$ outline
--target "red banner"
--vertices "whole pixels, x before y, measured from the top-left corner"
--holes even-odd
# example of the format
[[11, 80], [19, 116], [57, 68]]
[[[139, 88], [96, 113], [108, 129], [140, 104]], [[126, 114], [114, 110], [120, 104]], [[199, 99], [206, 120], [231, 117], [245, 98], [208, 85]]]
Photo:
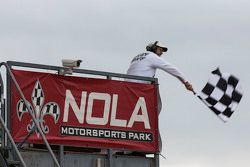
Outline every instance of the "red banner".
[[[143, 84], [120, 81], [69, 76], [63, 76], [55, 74], [16, 70], [12, 70], [13, 73], [22, 90], [31, 110], [50, 144], [59, 144], [71, 146], [75, 146], [101, 148], [108, 148], [124, 150], [133, 150], [149, 152], [158, 152], [158, 127], [157, 104], [157, 91], [155, 85], [151, 84]], [[12, 105], [11, 114], [11, 131], [15, 141], [20, 142], [27, 136], [34, 126], [33, 122], [27, 108], [24, 104], [24, 102], [19, 95], [13, 83], [11, 86], [11, 101]], [[41, 137], [36, 130], [28, 140], [31, 143], [43, 143]]]

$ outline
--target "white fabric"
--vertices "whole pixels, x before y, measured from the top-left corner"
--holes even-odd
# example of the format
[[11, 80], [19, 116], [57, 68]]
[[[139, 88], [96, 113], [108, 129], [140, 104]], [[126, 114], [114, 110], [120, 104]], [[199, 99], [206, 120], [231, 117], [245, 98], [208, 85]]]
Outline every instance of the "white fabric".
[[[179, 69], [152, 52], [146, 52], [138, 55], [133, 59], [127, 72], [128, 75], [132, 75], [148, 77], [154, 77], [156, 72], [156, 69], [160, 69], [178, 78], [179, 77], [186, 81], [185, 77]], [[145, 81], [133, 80], [129, 80], [129, 81], [143, 83], [148, 83]]]

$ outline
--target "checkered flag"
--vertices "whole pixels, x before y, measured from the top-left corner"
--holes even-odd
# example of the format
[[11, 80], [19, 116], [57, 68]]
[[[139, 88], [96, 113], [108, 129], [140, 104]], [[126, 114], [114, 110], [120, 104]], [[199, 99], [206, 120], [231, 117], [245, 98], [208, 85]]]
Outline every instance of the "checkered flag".
[[218, 67], [216, 70], [214, 70], [209, 78], [208, 82], [202, 90], [200, 95], [197, 96], [217, 115], [222, 121], [226, 122], [230, 117], [233, 113], [237, 107], [242, 97], [243, 93], [242, 88], [238, 79], [234, 76], [230, 74], [226, 73], [221, 73], [219, 69]]

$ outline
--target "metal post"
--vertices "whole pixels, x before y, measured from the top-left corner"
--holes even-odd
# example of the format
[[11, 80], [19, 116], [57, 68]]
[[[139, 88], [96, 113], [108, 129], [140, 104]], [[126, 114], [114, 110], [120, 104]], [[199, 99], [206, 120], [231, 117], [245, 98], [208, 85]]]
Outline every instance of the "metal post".
[[155, 167], [159, 167], [159, 153], [155, 153], [154, 155]]
[[[10, 120], [11, 122], [10, 118], [9, 113], [11, 113], [11, 93], [10, 91], [11, 87], [11, 83], [10, 85], [11, 81], [10, 76], [9, 77], [8, 73], [6, 69], [6, 78], [7, 82], [6, 89], [6, 97], [7, 95], [6, 99], [7, 97], [6, 102], [6, 112], [4, 114], [4, 120], [6, 123], [8, 129], [11, 129]], [[10, 142], [8, 140], [6, 134], [5, 137], [5, 146], [9, 146], [10, 144]]]
[[[26, 167], [26, 165], [19, 151], [18, 150], [17, 146], [16, 146], [14, 141], [8, 129], [8, 125], [6, 125], [4, 120], [2, 116], [2, 113], [4, 117], [6, 113], [5, 110], [5, 101], [3, 96], [4, 92], [4, 87], [2, 77], [0, 73], [0, 93], [1, 99], [0, 97], [1, 102], [0, 113], [0, 122], [3, 129], [2, 132], [5, 132], [1, 135], [4, 135], [2, 138], [2, 147], [6, 146], [6, 143], [5, 143], [8, 136], [9, 141], [14, 149], [16, 154], [18, 157], [20, 161], [22, 166], [25, 167]], [[6, 135], [4, 134], [8, 134]]]
[[112, 163], [113, 155], [112, 156], [113, 152], [112, 149], [108, 149], [108, 165], [106, 166], [111, 167], [112, 167]]
[[97, 158], [95, 161], [94, 167], [104, 167], [103, 160], [101, 158]]
[[61, 167], [65, 166], [64, 165], [64, 146], [62, 145], [60, 145], [59, 150], [59, 159]]
[[[12, 145], [17, 155], [20, 160], [23, 167], [26, 167], [25, 163], [20, 153], [17, 148], [15, 143], [6, 125], [5, 124], [4, 119], [3, 121], [2, 115], [0, 115], [0, 121], [1, 125], [4, 129], [4, 130], [7, 134]], [[3, 82], [1, 74], [0, 76], [0, 97], [1, 95], [0, 101], [1, 99], [0, 110], [1, 108], [0, 113], [2, 113], [4, 110], [4, 106], [3, 91], [4, 90], [3, 87]]]
[[[155, 93], [157, 93], [156, 97], [157, 97], [157, 105], [155, 106], [157, 106], [156, 110], [158, 114], [158, 116], [159, 116], [161, 108], [161, 104], [162, 106], [161, 101], [160, 102], [159, 101], [160, 100], [162, 99], [159, 99], [158, 98], [160, 98], [159, 89], [158, 79], [156, 79], [154, 83], [156, 86], [157, 92]], [[159, 118], [157, 119], [158, 121], [157, 120], [158, 124], [158, 135], [157, 133], [158, 137], [158, 149], [160, 144], [160, 147], [162, 147], [161, 138], [159, 128]], [[155, 167], [159, 167], [159, 154], [161, 153], [155, 153], [154, 156]], [[160, 104], [160, 105], [159, 107], [159, 102]]]
[[13, 139], [11, 136], [11, 135], [9, 131], [4, 122], [4, 121], [0, 115], [0, 122], [5, 131], [6, 134], [7, 132], [7, 135], [12, 145], [12, 146], [14, 149], [19, 159], [20, 160], [23, 167], [26, 167], [25, 163], [20, 153], [17, 148]]
[[[0, 113], [3, 118], [4, 116], [5, 106], [4, 108], [5, 104], [3, 93], [4, 89], [3, 86], [3, 82], [1, 74], [0, 75], [0, 110], [1, 112]], [[1, 133], [0, 131], [1, 135], [1, 144], [4, 145], [4, 131], [1, 127]]]

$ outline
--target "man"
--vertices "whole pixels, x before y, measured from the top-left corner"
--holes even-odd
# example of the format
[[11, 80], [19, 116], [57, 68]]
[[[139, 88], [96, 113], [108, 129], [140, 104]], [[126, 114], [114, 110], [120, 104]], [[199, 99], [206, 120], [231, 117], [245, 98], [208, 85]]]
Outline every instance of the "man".
[[[158, 41], [149, 44], [146, 47], [147, 52], [142, 53], [138, 55], [133, 59], [127, 72], [128, 75], [133, 75], [149, 77], [154, 77], [156, 72], [156, 69], [160, 69], [172, 75], [180, 80], [185, 86], [187, 90], [192, 91], [193, 91], [192, 85], [187, 81], [181, 71], [176, 67], [172, 65], [166, 61], [162, 58], [161, 57], [163, 53], [163, 52], [167, 52], [168, 48]], [[135, 81], [133, 82], [147, 83], [146, 81], [134, 80]], [[134, 81], [133, 80], [129, 80], [132, 81]]]
[[[163, 53], [163, 52], [167, 52], [168, 48], [160, 42], [158, 41], [153, 42], [155, 43], [151, 43], [146, 46], [147, 51], [138, 55], [133, 59], [127, 72], [128, 75], [132, 75], [148, 77], [154, 77], [157, 69], [160, 69], [166, 72], [179, 79], [181, 82], [186, 88], [188, 90], [193, 92], [194, 91], [192, 86], [186, 79], [183, 74], [178, 68], [166, 61], [161, 57]], [[159, 92], [158, 93], [158, 115], [160, 114], [161, 108], [161, 100]], [[136, 80], [128, 80], [128, 81], [140, 83], [148, 83], [148, 81]], [[161, 139], [159, 135], [159, 147], [161, 153]]]

